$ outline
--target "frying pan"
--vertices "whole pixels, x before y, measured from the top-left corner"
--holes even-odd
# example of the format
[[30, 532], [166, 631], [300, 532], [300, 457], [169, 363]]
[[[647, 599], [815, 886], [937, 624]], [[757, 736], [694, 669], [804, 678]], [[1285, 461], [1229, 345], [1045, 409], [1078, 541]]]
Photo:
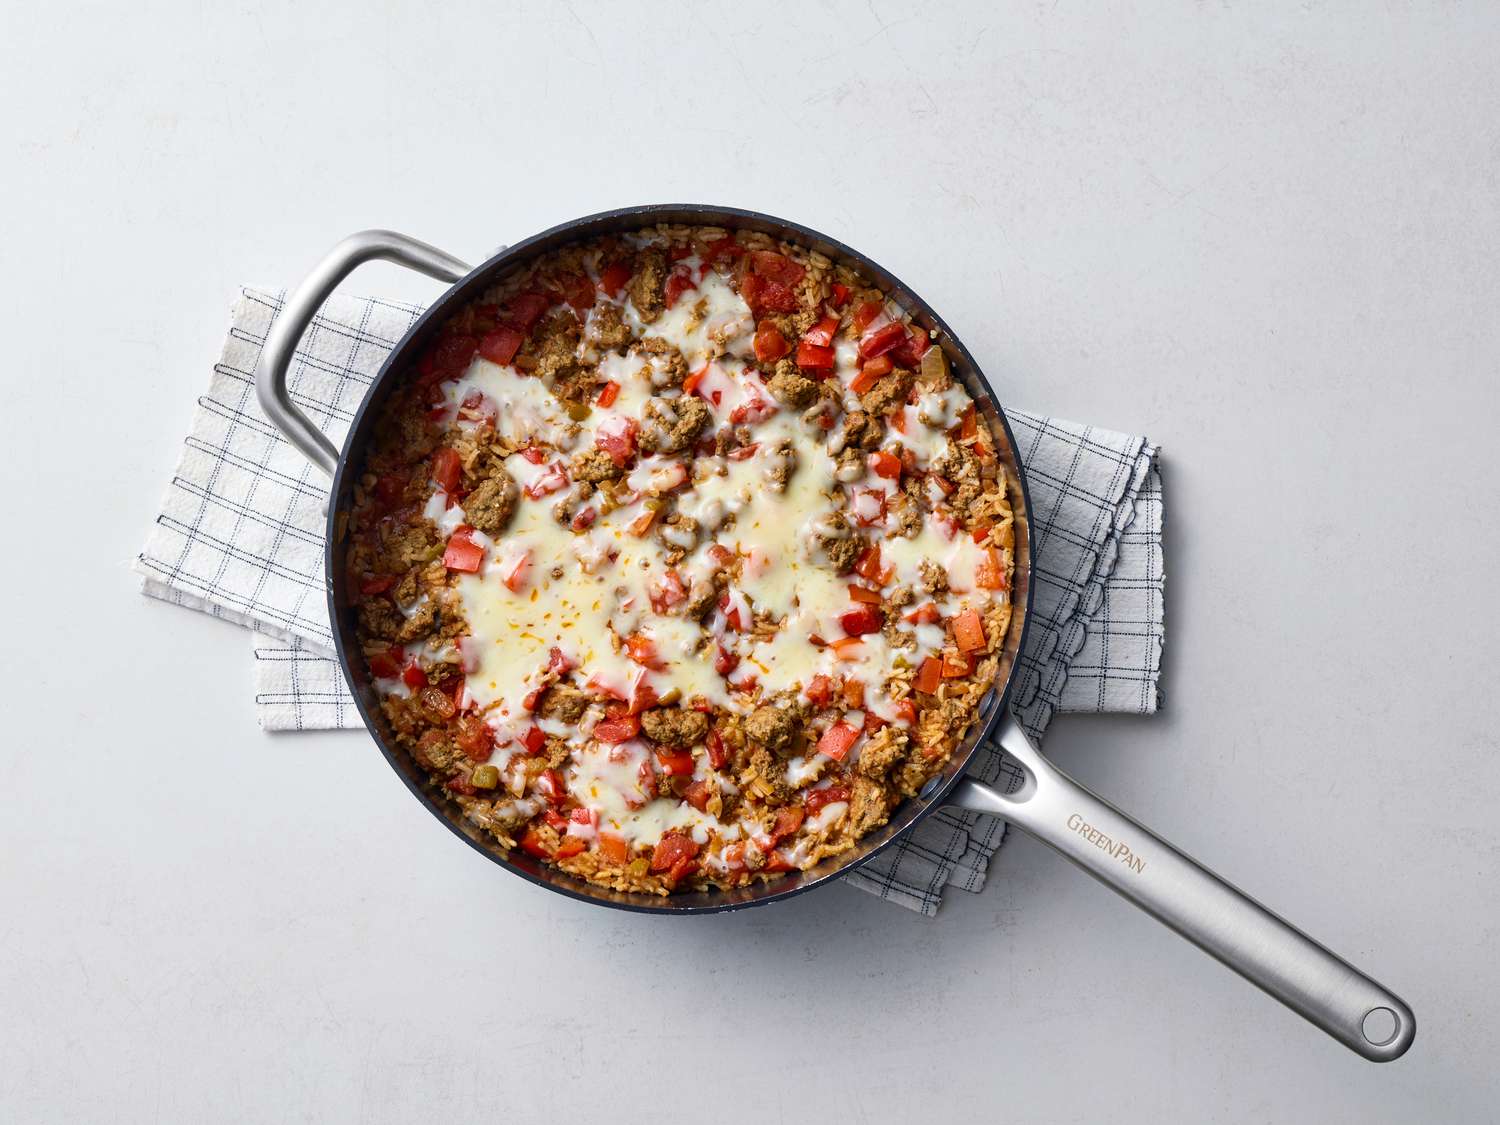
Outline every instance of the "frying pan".
[[[364, 721], [387, 760], [415, 797], [458, 836], [500, 866], [546, 889], [598, 905], [649, 913], [686, 915], [763, 905], [814, 889], [867, 862], [920, 820], [944, 805], [999, 816], [1029, 833], [1368, 1060], [1389, 1061], [1402, 1055], [1415, 1039], [1414, 1013], [1400, 998], [1063, 773], [1040, 753], [1012, 716], [1006, 703], [1025, 636], [1031, 597], [1031, 549], [1025, 476], [1005, 414], [980, 368], [955, 334], [928, 305], [888, 271], [853, 249], [807, 227], [757, 212], [705, 205], [654, 205], [613, 210], [567, 222], [499, 251], [475, 268], [425, 243], [388, 231], [361, 231], [335, 246], [291, 296], [267, 335], [256, 373], [259, 402], [286, 438], [332, 479], [327, 528], [326, 582], [337, 657]], [[341, 535], [376, 417], [398, 380], [447, 317], [515, 268], [566, 243], [659, 223], [752, 230], [815, 250], [875, 281], [922, 326], [936, 330], [955, 376], [965, 385], [995, 440], [1016, 516], [1014, 615], [992, 687], [982, 704], [979, 718], [942, 773], [894, 812], [888, 824], [863, 838], [854, 849], [799, 873], [754, 886], [665, 897], [614, 891], [587, 883], [518, 851], [504, 852], [426, 782], [425, 774], [390, 734], [359, 651]], [[452, 285], [419, 318], [391, 352], [356, 411], [341, 454], [295, 401], [285, 382], [293, 351], [321, 305], [353, 268], [375, 259], [392, 261]], [[1002, 792], [964, 775], [977, 748], [988, 739], [996, 743], [1019, 764], [1025, 782], [1013, 792]]]

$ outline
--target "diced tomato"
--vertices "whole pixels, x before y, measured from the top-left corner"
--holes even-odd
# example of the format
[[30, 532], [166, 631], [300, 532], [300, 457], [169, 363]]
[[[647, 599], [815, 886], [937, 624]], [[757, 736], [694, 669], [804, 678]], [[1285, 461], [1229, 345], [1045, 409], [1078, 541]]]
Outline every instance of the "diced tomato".
[[907, 339], [900, 340], [890, 353], [897, 363], [904, 367], [915, 368], [919, 365], [922, 357], [931, 346], [931, 341], [927, 333], [914, 324]]
[[721, 262], [737, 260], [744, 253], [744, 248], [730, 235], [707, 244], [702, 255], [702, 260], [706, 268], [717, 265]]
[[553, 858], [557, 859], [565, 859], [582, 853], [588, 847], [586, 842], [582, 837], [568, 836], [561, 841]]
[[867, 605], [880, 605], [883, 599], [879, 591], [858, 583], [851, 583], [849, 587], [849, 593], [852, 600]]
[[865, 686], [863, 682], [852, 677], [845, 680], [843, 687], [844, 706], [855, 711], [864, 708], [865, 694]]
[[803, 340], [810, 344], [821, 347], [828, 347], [832, 345], [839, 323], [839, 317], [830, 315], [825, 317], [803, 334]]
[[542, 751], [546, 743], [546, 734], [538, 727], [533, 725], [528, 727], [520, 739], [521, 745], [529, 755], [534, 756]]
[[658, 513], [656, 509], [645, 509], [628, 525], [627, 530], [632, 536], [639, 538], [644, 537], [650, 530]]
[[567, 818], [553, 808], [547, 808], [543, 810], [543, 817], [546, 823], [555, 830], [560, 832], [565, 831], [569, 822]]
[[848, 724], [841, 721], [831, 726], [822, 736], [817, 744], [817, 752], [837, 761], [841, 761], [858, 738], [860, 732]]
[[923, 661], [913, 681], [914, 690], [927, 694], [932, 694], [936, 693], [940, 685], [942, 677], [942, 661], [934, 657], [927, 657]]
[[437, 449], [432, 456], [432, 479], [446, 492], [453, 492], [459, 483], [462, 467], [460, 455], [452, 448], [445, 446]]
[[882, 625], [882, 614], [875, 605], [859, 605], [840, 615], [839, 621], [845, 632], [851, 636], [860, 636], [878, 632]]
[[971, 402], [962, 413], [959, 427], [961, 439], [971, 439], [976, 437], [978, 431], [976, 409], [975, 405]]
[[766, 858], [765, 863], [759, 870], [764, 873], [783, 873], [798, 870], [781, 851], [772, 851]]
[[846, 802], [850, 800], [851, 794], [849, 787], [839, 784], [833, 784], [824, 788], [808, 791], [804, 797], [804, 806], [808, 815], [813, 815], [827, 805], [838, 802]]
[[833, 653], [836, 659], [842, 661], [850, 661], [857, 660], [863, 653], [863, 643], [860, 637], [845, 637], [828, 642], [827, 646]]
[[898, 719], [908, 725], [915, 725], [917, 713], [915, 702], [909, 698], [898, 702], [893, 706]]
[[501, 571], [501, 579], [505, 586], [513, 593], [518, 593], [527, 583], [532, 565], [530, 553], [525, 553], [508, 562]]
[[631, 270], [624, 262], [612, 262], [599, 271], [599, 287], [612, 297], [619, 297], [621, 289], [625, 289], [625, 283], [630, 280]]
[[358, 584], [361, 595], [369, 597], [387, 593], [396, 583], [396, 577], [389, 575], [371, 575], [360, 579]]
[[550, 768], [545, 770], [538, 776], [536, 784], [538, 791], [550, 805], [559, 806], [566, 800], [567, 791], [560, 774], [556, 769]]
[[1007, 588], [1007, 577], [1002, 556], [995, 547], [987, 547], [975, 567], [975, 583], [979, 588], [993, 590], [1002, 590]]
[[629, 846], [625, 839], [619, 836], [601, 831], [598, 838], [599, 851], [606, 859], [615, 864], [622, 865], [629, 861]]
[[872, 581], [878, 581], [883, 585], [882, 575], [881, 554], [878, 544], [866, 548], [856, 561], [855, 572], [862, 577]]
[[575, 531], [584, 531], [594, 523], [598, 514], [596, 509], [591, 505], [586, 505], [575, 513], [570, 522], [570, 528]]
[[708, 372], [708, 365], [690, 373], [684, 380], [683, 385], [683, 394], [693, 394]]
[[544, 684], [523, 695], [522, 709], [528, 713], [534, 712], [538, 707], [541, 697], [551, 685]]
[[835, 367], [835, 353], [833, 347], [819, 346], [804, 339], [798, 342], [796, 357], [797, 365], [805, 370], [830, 371]]
[[728, 460], [737, 461], [741, 461], [746, 460], [755, 455], [759, 448], [759, 442], [753, 442], [746, 445], [740, 446], [729, 451], [725, 455]]
[[832, 700], [832, 682], [829, 676], [820, 673], [814, 675], [804, 691], [808, 698], [815, 708], [826, 708]]
[[941, 619], [940, 611], [935, 603], [929, 602], [919, 606], [912, 611], [904, 615], [904, 620], [911, 623], [920, 624], [937, 624]]
[[635, 454], [636, 445], [637, 423], [633, 418], [611, 418], [601, 425], [596, 436], [596, 444], [606, 452], [616, 464], [623, 467]]
[[716, 729], [711, 729], [705, 741], [711, 767], [715, 769], [721, 769], [727, 764], [729, 756], [721, 735]]
[[883, 309], [882, 302], [875, 300], [869, 300], [861, 303], [855, 310], [852, 317], [852, 324], [855, 333], [862, 334], [871, 322], [879, 317]]
[[448, 541], [443, 558], [444, 566], [451, 570], [467, 573], [474, 573], [479, 570], [484, 558], [484, 548], [472, 540], [473, 528], [467, 525], [461, 525], [454, 532]]
[[575, 273], [559, 279], [558, 283], [564, 300], [582, 317], [596, 302], [596, 288], [585, 273]]
[[905, 435], [907, 431], [906, 426], [906, 416], [904, 408], [898, 407], [891, 412], [889, 419], [891, 426], [899, 433]]
[[884, 355], [907, 338], [907, 329], [900, 321], [892, 321], [863, 335], [859, 344], [859, 357], [863, 360], [869, 360]]
[[873, 711], [864, 711], [863, 732], [868, 735], [872, 735], [890, 724]]
[[513, 327], [503, 325], [481, 337], [478, 346], [478, 352], [484, 359], [502, 366], [510, 364], [524, 341], [526, 336], [519, 330]]
[[666, 776], [689, 776], [693, 773], [694, 767], [693, 758], [690, 752], [686, 750], [670, 750], [662, 748], [657, 750], [655, 756], [662, 773]]
[[801, 805], [795, 806], [783, 806], [777, 810], [773, 823], [767, 835], [774, 844], [796, 832], [805, 819], [805, 813]]
[[714, 788], [706, 779], [692, 783], [683, 793], [683, 800], [701, 812], [706, 812], [709, 798], [713, 795]]
[[771, 312], [794, 312], [797, 307], [797, 298], [793, 288], [755, 273], [747, 273], [740, 279], [740, 294], [752, 311], [758, 317]]
[[401, 679], [407, 686], [415, 690], [428, 686], [428, 677], [421, 667], [413, 660], [401, 671]]
[[950, 649], [943, 652], [942, 659], [942, 678], [958, 678], [972, 673], [972, 663], [967, 655]]
[[734, 425], [759, 422], [777, 412], [776, 406], [752, 390], [750, 399], [734, 408], [729, 415], [729, 421]]
[[836, 309], [842, 309], [847, 303], [851, 294], [849, 287], [841, 283], [832, 284], [830, 304]]
[[561, 461], [554, 461], [524, 487], [523, 491], [528, 498], [536, 500], [559, 491], [568, 486], [569, 480]]
[[899, 457], [889, 451], [881, 450], [868, 455], [867, 462], [870, 468], [877, 476], [892, 480], [898, 480], [902, 470], [902, 464]]
[[522, 331], [528, 334], [552, 302], [545, 294], [533, 291], [528, 291], [517, 295], [509, 301], [504, 314], [507, 322]]
[[447, 335], [431, 345], [418, 361], [418, 369], [421, 381], [425, 383], [435, 383], [458, 377], [467, 369], [478, 348], [478, 342], [473, 336], [459, 335]]
[[860, 526], [865, 527], [874, 526], [883, 522], [887, 514], [887, 494], [883, 491], [868, 489], [857, 489], [851, 504], [851, 510]]
[[598, 405], [604, 408], [611, 407], [617, 399], [620, 389], [620, 383], [612, 381], [608, 381], [603, 385], [596, 399]]
[[674, 269], [667, 279], [664, 289], [664, 300], [667, 308], [673, 308], [684, 292], [696, 287], [691, 272], [687, 267], [678, 266]]
[[626, 639], [627, 652], [630, 659], [643, 667], [655, 670], [661, 670], [664, 666], [658, 654], [654, 640], [641, 634], [635, 634]]
[[775, 282], [789, 287], [797, 285], [805, 275], [806, 271], [805, 267], [778, 253], [771, 251], [757, 250], [750, 253], [750, 268], [752, 272]]
[[367, 659], [370, 671], [372, 676], [379, 679], [393, 679], [401, 675], [403, 667], [403, 653], [398, 646], [369, 654]]
[[658, 614], [663, 614], [672, 607], [686, 600], [687, 591], [675, 569], [667, 569], [662, 576], [652, 581], [648, 587], [648, 594], [653, 611]]
[[632, 689], [632, 693], [628, 705], [628, 715], [637, 716], [642, 712], [654, 706], [659, 702], [659, 698], [655, 690], [647, 680], [646, 673], [642, 671]]
[[754, 338], [754, 350], [757, 360], [763, 363], [770, 363], [787, 354], [790, 347], [784, 336], [776, 326], [768, 321], [764, 321], [757, 328]]
[[719, 675], [728, 677], [739, 665], [742, 658], [738, 654], [727, 649], [722, 645], [718, 645], [715, 652], [714, 663], [715, 670]]
[[967, 654], [983, 651], [988, 647], [983, 623], [977, 611], [971, 608], [963, 610], [953, 620], [953, 630], [955, 639], [961, 651]]
[[518, 844], [522, 850], [539, 859], [551, 859], [553, 854], [552, 849], [536, 828], [528, 827]]
[[594, 737], [602, 743], [617, 744], [635, 737], [641, 729], [638, 716], [628, 714], [600, 721], [594, 728]]
[[520, 455], [529, 462], [535, 465], [542, 465], [546, 459], [546, 451], [539, 447], [528, 445], [519, 451]]
[[653, 853], [650, 864], [650, 869], [654, 874], [671, 870], [681, 861], [694, 859], [699, 854], [699, 845], [683, 832], [670, 831], [663, 834]]

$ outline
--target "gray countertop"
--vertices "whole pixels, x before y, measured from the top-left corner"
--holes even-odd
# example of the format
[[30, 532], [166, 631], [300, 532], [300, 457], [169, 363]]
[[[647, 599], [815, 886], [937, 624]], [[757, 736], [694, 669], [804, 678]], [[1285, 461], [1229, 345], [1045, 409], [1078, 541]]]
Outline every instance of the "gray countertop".
[[[1461, 3], [1426, 13], [1360, 5], [1028, 6], [1006, 14], [897, 5], [689, 6], [648, 19], [619, 5], [203, 5], [13, 6], [0, 39], [6, 367], [0, 441], [7, 472], [8, 736], [0, 753], [0, 1117], [15, 1121], [538, 1119], [545, 1109], [619, 1120], [866, 1121], [984, 1116], [1006, 1121], [1479, 1121], [1496, 1114], [1500, 924], [1495, 576], [1500, 536], [1492, 431], [1500, 406], [1500, 11]], [[468, 258], [568, 217], [629, 202], [716, 200], [785, 214], [860, 246], [940, 307], [1013, 404], [1151, 436], [1165, 447], [1169, 585], [1164, 711], [1154, 718], [1062, 717], [1047, 740], [1057, 762], [1404, 995], [1420, 1018], [1413, 1052], [1385, 1068], [1360, 1061], [1025, 838], [1005, 846], [981, 895], [956, 894], [930, 922], [842, 886], [744, 915], [677, 921], [598, 912], [505, 877], [430, 821], [359, 734], [271, 738], [255, 727], [249, 641], [237, 628], [140, 599], [130, 572], [242, 281], [289, 285], [343, 233], [376, 224], [407, 231]], [[421, 298], [433, 287], [376, 266], [353, 288]]]

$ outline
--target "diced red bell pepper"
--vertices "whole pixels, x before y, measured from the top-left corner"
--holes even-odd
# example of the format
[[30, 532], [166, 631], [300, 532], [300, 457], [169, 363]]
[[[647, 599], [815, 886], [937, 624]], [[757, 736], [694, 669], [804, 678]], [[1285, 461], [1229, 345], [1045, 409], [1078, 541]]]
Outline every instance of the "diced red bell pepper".
[[923, 660], [913, 681], [913, 686], [916, 691], [926, 694], [935, 694], [940, 686], [942, 677], [942, 661], [934, 657], [928, 657]]
[[802, 824], [805, 818], [804, 809], [799, 805], [794, 806], [784, 806], [778, 809], [770, 829], [767, 834], [774, 844], [795, 833]]
[[617, 297], [621, 291], [631, 278], [633, 271], [629, 266], [623, 263], [616, 262], [607, 265], [601, 270], [600, 285], [604, 292], [612, 298]]
[[831, 315], [825, 317], [804, 333], [803, 340], [813, 345], [821, 347], [828, 347], [832, 345], [839, 325], [839, 318]]
[[640, 724], [638, 716], [626, 714], [615, 718], [604, 719], [594, 727], [594, 737], [601, 742], [611, 744], [618, 744], [635, 737], [640, 732]]
[[852, 794], [847, 786], [840, 784], [833, 784], [824, 788], [811, 790], [804, 795], [804, 806], [808, 815], [813, 815], [827, 805], [838, 802], [848, 802]]
[[870, 468], [877, 476], [891, 480], [898, 480], [902, 470], [902, 464], [899, 457], [889, 451], [881, 450], [868, 455], [867, 462]]
[[705, 246], [702, 258], [705, 268], [714, 266], [722, 262], [737, 260], [744, 252], [744, 247], [731, 236], [727, 236], [709, 243]]
[[540, 447], [529, 445], [519, 450], [520, 455], [529, 462], [535, 465], [540, 465], [544, 463], [546, 459], [546, 451]]
[[478, 341], [472, 336], [450, 335], [443, 337], [429, 347], [417, 363], [420, 381], [424, 383], [435, 383], [458, 377], [467, 369], [478, 348]]
[[958, 678], [969, 675], [972, 671], [973, 666], [969, 657], [963, 653], [948, 649], [942, 653], [942, 678]]
[[855, 333], [862, 334], [871, 322], [879, 317], [883, 309], [881, 301], [871, 300], [860, 303], [855, 310], [852, 317], [852, 324]]
[[851, 294], [849, 287], [841, 283], [832, 284], [830, 304], [836, 309], [842, 310], [847, 303]]
[[863, 394], [871, 389], [878, 383], [880, 376], [874, 372], [872, 366], [867, 364], [858, 372], [850, 382], [849, 389], [856, 394]]
[[791, 348], [784, 336], [776, 326], [767, 320], [758, 326], [754, 338], [754, 351], [758, 362], [771, 363], [787, 354]]
[[554, 858], [559, 860], [573, 857], [583, 852], [588, 845], [582, 837], [570, 836], [563, 839], [560, 843], [555, 854]]
[[379, 679], [393, 679], [401, 675], [403, 667], [403, 652], [398, 646], [369, 654], [368, 661], [369, 668], [372, 676]]
[[893, 706], [898, 719], [908, 725], [915, 725], [917, 713], [916, 702], [909, 698], [898, 702]]
[[762, 873], [783, 873], [798, 870], [783, 853], [777, 850], [766, 856], [764, 865], [759, 869]]
[[871, 581], [884, 585], [888, 579], [886, 570], [882, 565], [881, 553], [878, 545], [871, 545], [859, 556], [854, 569], [857, 574]]
[[831, 371], [835, 365], [835, 353], [832, 347], [814, 345], [803, 338], [797, 346], [796, 361], [798, 366], [806, 370], [819, 371]]
[[852, 677], [845, 679], [843, 687], [843, 698], [845, 707], [855, 711], [864, 708], [865, 696], [865, 686], [863, 682]]
[[984, 651], [988, 646], [983, 623], [977, 611], [971, 608], [963, 610], [953, 620], [953, 630], [955, 639], [961, 651], [967, 654]]
[[567, 791], [560, 774], [556, 769], [550, 768], [543, 771], [537, 778], [537, 788], [547, 802], [554, 806], [559, 806], [566, 800]]
[[609, 861], [615, 864], [623, 865], [629, 861], [629, 846], [625, 839], [614, 834], [601, 831], [598, 838], [599, 852]]
[[609, 408], [614, 404], [621, 388], [619, 382], [609, 381], [603, 385], [596, 399], [598, 405], [603, 408]]
[[552, 849], [536, 828], [529, 826], [518, 843], [522, 850], [539, 859], [551, 859], [553, 854]]
[[584, 531], [594, 523], [598, 514], [597, 509], [591, 505], [586, 505], [578, 510], [570, 521], [570, 528], [574, 531]]
[[965, 409], [961, 416], [959, 430], [961, 439], [971, 439], [977, 437], [978, 430], [976, 408], [972, 401]]
[[451, 570], [467, 573], [474, 573], [479, 570], [484, 558], [484, 548], [472, 540], [473, 528], [467, 525], [461, 525], [454, 532], [448, 541], [443, 558], [444, 566]]
[[706, 740], [706, 745], [711, 767], [715, 769], [721, 769], [727, 764], [729, 757], [727, 749], [717, 729], [711, 729]]
[[648, 588], [648, 595], [654, 612], [661, 614], [687, 599], [687, 590], [683, 585], [680, 577], [675, 570], [667, 569], [662, 576], [651, 583]]
[[1002, 556], [996, 548], [989, 546], [976, 564], [975, 571], [975, 584], [980, 588], [992, 590], [1006, 590], [1008, 581]]
[[673, 869], [681, 860], [693, 860], [699, 853], [699, 845], [684, 833], [672, 831], [663, 834], [653, 852], [649, 869], [655, 874]]
[[904, 620], [911, 623], [920, 624], [937, 624], [941, 619], [940, 611], [935, 603], [929, 602], [921, 605], [912, 611], [904, 615]]
[[558, 279], [563, 298], [581, 317], [596, 304], [596, 288], [585, 273], [576, 273]]
[[752, 311], [758, 317], [771, 312], [791, 312], [797, 309], [797, 296], [790, 287], [752, 272], [744, 274], [740, 281], [740, 294]]
[[840, 721], [828, 728], [817, 743], [817, 752], [840, 762], [858, 739], [860, 732], [848, 724]]
[[445, 446], [437, 448], [432, 457], [432, 479], [446, 492], [452, 493], [457, 487], [461, 476], [462, 464], [459, 453], [450, 447]]
[[411, 689], [416, 690], [428, 686], [428, 678], [425, 672], [416, 662], [409, 662], [401, 673], [402, 682]]
[[727, 649], [722, 645], [718, 645], [715, 652], [714, 667], [717, 674], [728, 677], [739, 665], [741, 660], [740, 655]]
[[890, 351], [907, 338], [907, 330], [904, 324], [898, 321], [892, 321], [863, 335], [859, 344], [859, 356], [861, 360], [873, 359]]
[[520, 739], [521, 745], [529, 755], [534, 756], [541, 752], [544, 748], [546, 743], [546, 734], [538, 727], [534, 725], [528, 727]]
[[880, 605], [883, 599], [879, 591], [858, 583], [851, 583], [849, 587], [849, 593], [852, 600], [862, 604], [875, 606]]
[[507, 303], [504, 314], [507, 323], [528, 334], [552, 302], [545, 294], [533, 291], [519, 293]]
[[655, 757], [663, 775], [668, 776], [689, 776], [693, 773], [694, 767], [693, 758], [690, 752], [686, 750], [670, 750], [662, 748], [656, 751]]
[[820, 673], [814, 675], [808, 685], [804, 690], [806, 695], [815, 708], [826, 708], [832, 700], [832, 681], [828, 675]]
[[916, 368], [920, 363], [922, 357], [931, 346], [931, 341], [926, 332], [913, 325], [907, 338], [899, 342], [890, 354], [903, 367]]
[[536, 500], [562, 490], [569, 484], [568, 476], [561, 462], [553, 462], [522, 489], [528, 498]]

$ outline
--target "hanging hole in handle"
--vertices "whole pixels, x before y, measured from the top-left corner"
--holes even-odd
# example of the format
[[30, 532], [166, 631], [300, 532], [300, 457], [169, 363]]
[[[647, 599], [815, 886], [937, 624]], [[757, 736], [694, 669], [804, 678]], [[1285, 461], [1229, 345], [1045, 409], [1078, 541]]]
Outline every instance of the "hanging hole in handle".
[[1400, 1020], [1392, 1009], [1381, 1006], [1370, 1009], [1365, 1015], [1361, 1024], [1361, 1030], [1364, 1037], [1372, 1046], [1381, 1047], [1388, 1045], [1395, 1040], [1400, 1030]]

